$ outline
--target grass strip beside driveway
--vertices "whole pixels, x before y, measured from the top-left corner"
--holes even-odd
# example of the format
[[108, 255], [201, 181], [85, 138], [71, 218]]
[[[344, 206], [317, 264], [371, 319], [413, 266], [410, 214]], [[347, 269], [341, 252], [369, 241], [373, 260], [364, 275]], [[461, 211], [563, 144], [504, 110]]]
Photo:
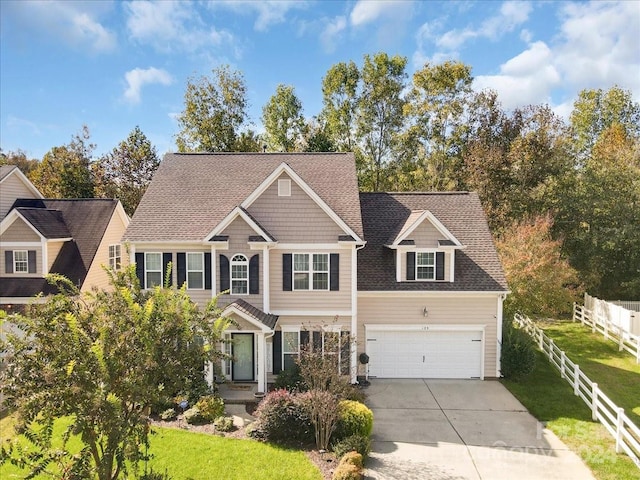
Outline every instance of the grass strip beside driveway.
[[628, 456], [615, 453], [615, 441], [602, 425], [591, 420], [591, 411], [581, 399], [573, 395], [572, 387], [564, 380], [541, 352], [537, 352], [537, 362], [535, 370], [527, 377], [518, 382], [502, 380], [502, 382], [530, 412], [537, 419], [542, 422], [562, 440], [570, 449], [578, 454], [599, 480], [623, 480], [640, 479], [640, 471]]

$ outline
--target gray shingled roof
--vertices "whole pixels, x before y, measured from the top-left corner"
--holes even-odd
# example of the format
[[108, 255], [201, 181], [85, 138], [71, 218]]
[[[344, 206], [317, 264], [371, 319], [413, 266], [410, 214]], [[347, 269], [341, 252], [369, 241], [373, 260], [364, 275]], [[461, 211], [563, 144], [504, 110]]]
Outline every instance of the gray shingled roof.
[[[56, 212], [56, 218], [61, 217], [68, 231], [66, 237], [72, 237], [73, 241], [67, 241], [60, 251], [49, 272], [63, 274], [77, 285], [82, 285], [112, 216], [117, 205], [117, 200], [109, 199], [17, 199], [12, 208], [24, 209], [28, 210], [39, 209], [43, 212]], [[30, 297], [40, 292], [49, 293], [55, 293], [55, 289], [47, 284], [46, 279], [28, 278], [13, 278], [5, 277], [0, 283], [0, 297]], [[32, 218], [39, 218], [37, 213]]]
[[227, 215], [238, 206], [283, 162], [289, 165], [340, 218], [361, 238], [363, 233], [354, 156], [350, 153], [230, 153], [184, 154], [166, 154], [130, 223], [122, 240], [129, 241], [201, 241]]
[[[366, 246], [358, 252], [358, 291], [412, 290], [433, 291], [507, 291], [508, 288], [486, 219], [477, 194], [464, 192], [450, 193], [360, 193], [360, 199]], [[428, 210], [467, 248], [455, 251], [455, 282], [396, 282], [395, 273], [395, 251], [384, 246], [400, 226], [404, 225], [411, 214], [418, 210]]]
[[242, 299], [237, 299], [232, 303], [227, 306], [234, 306], [251, 316], [271, 329], [275, 328], [275, 326], [279, 317], [276, 315], [268, 314], [254, 306]]
[[2, 180], [11, 173], [14, 169], [19, 167], [12, 165], [1, 165], [0, 168], [0, 180]]
[[62, 212], [58, 210], [53, 210], [42, 208], [19, 207], [15, 209], [34, 227], [36, 228], [41, 235], [48, 239], [65, 238], [72, 237], [64, 220]]

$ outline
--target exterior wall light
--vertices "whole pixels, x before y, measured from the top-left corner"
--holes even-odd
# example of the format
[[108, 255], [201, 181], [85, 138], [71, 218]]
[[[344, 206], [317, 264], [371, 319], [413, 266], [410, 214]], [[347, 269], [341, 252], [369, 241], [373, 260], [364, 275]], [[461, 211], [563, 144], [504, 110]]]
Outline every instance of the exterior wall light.
[[423, 313], [422, 311], [424, 317], [427, 317], [428, 315], [428, 311], [426, 305], [423, 309]]

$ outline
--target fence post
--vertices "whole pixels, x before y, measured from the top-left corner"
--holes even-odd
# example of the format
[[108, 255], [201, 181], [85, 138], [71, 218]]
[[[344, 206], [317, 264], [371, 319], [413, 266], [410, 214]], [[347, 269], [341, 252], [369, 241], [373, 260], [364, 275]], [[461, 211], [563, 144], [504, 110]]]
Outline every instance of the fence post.
[[574, 395], [577, 396], [579, 395], [579, 390], [580, 384], [579, 380], [580, 372], [580, 368], [578, 364], [573, 364], [575, 365], [574, 370], [574, 386], [573, 384], [574, 390]]
[[621, 453], [622, 451], [623, 436], [624, 424], [623, 420], [624, 414], [624, 408], [618, 408], [617, 411], [616, 434], [616, 444], [615, 449], [616, 453]]
[[576, 321], [577, 313], [577, 303], [575, 302], [573, 302], [573, 312], [572, 321], [574, 322]]
[[592, 316], [593, 312], [592, 310], [591, 313], [589, 316], [590, 321], [592, 328], [592, 333], [595, 333], [596, 331], [596, 321], [593, 315]]
[[566, 379], [567, 379], [567, 377], [565, 373], [566, 355], [564, 351], [562, 350], [561, 349], [560, 365], [561, 363], [560, 370], [561, 374], [561, 378]]
[[553, 350], [555, 345], [553, 339], [549, 339], [549, 358], [552, 362], [553, 358]]
[[597, 422], [597, 403], [598, 391], [599, 391], [597, 383], [592, 383], [592, 402], [591, 406], [592, 414], [592, 419]]

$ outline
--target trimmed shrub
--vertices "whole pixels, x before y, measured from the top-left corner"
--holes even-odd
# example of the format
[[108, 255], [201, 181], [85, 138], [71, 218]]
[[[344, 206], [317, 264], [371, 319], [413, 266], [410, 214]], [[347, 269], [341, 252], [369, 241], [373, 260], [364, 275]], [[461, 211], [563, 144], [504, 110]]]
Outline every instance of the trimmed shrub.
[[219, 417], [214, 421], [214, 426], [217, 431], [224, 432], [229, 432], [234, 430], [235, 428], [232, 417]]
[[342, 400], [339, 404], [339, 419], [334, 437], [337, 441], [353, 435], [360, 435], [366, 437], [371, 435], [373, 427], [373, 413], [367, 406], [359, 402], [348, 400]]
[[363, 456], [355, 451], [351, 451], [342, 456], [341, 461], [343, 463], [348, 463], [356, 466], [357, 468], [362, 469], [363, 467]]
[[296, 364], [284, 370], [281, 370], [276, 379], [275, 384], [275, 389], [285, 389], [291, 392], [298, 392], [305, 391], [306, 387], [304, 386], [300, 371], [300, 367]]
[[184, 412], [184, 418], [185, 422], [191, 425], [201, 425], [209, 423], [209, 420], [202, 415], [198, 407], [194, 406]]
[[503, 377], [508, 379], [515, 380], [521, 379], [529, 374], [534, 370], [536, 362], [535, 343], [531, 336], [521, 329], [516, 327], [511, 319], [506, 319], [503, 323], [503, 338], [501, 352], [501, 372]]
[[251, 435], [255, 438], [262, 438], [273, 442], [292, 443], [311, 443], [314, 439], [314, 429], [308, 412], [294, 394], [282, 389], [269, 392], [259, 405], [254, 414], [257, 418], [256, 426]]
[[223, 399], [217, 396], [213, 395], [208, 395], [200, 398], [194, 406], [199, 409], [201, 415], [204, 418], [210, 423], [219, 417], [224, 415], [224, 404]]
[[341, 462], [338, 466], [334, 472], [332, 479], [335, 480], [361, 480], [363, 477], [362, 473], [362, 469], [360, 469], [356, 466], [350, 463], [345, 462]]
[[332, 449], [338, 459], [351, 452], [356, 452], [362, 456], [360, 457], [366, 458], [370, 452], [371, 446], [371, 438], [355, 434], [342, 439], [333, 444]]
[[172, 421], [176, 419], [177, 418], [177, 414], [174, 408], [171, 408], [164, 410], [160, 415], [161, 420], [166, 421]]

